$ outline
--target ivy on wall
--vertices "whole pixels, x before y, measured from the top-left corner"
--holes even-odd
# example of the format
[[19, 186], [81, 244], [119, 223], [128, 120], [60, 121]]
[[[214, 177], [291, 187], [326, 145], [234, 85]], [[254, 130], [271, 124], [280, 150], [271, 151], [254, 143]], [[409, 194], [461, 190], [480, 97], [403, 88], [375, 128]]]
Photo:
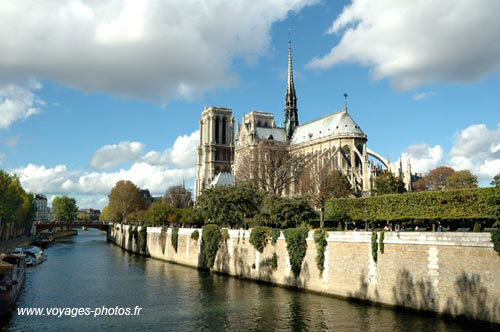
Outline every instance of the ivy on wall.
[[276, 253], [273, 253], [273, 255], [271, 261], [271, 267], [273, 271], [276, 271], [278, 268], [278, 258]]
[[206, 268], [212, 268], [214, 264], [216, 255], [219, 248], [222, 237], [222, 233], [220, 227], [215, 224], [208, 224], [203, 226], [202, 231], [202, 236], [201, 251], [203, 266]]
[[226, 230], [225, 228], [221, 230], [221, 234], [222, 240], [226, 243], [229, 238], [229, 234], [227, 228]]
[[324, 270], [325, 250], [327, 243], [326, 236], [327, 238], [327, 232], [323, 229], [316, 229], [314, 233], [314, 239], [316, 246], [317, 253], [316, 258], [316, 263], [321, 275], [323, 275], [322, 274]]
[[178, 227], [174, 227], [172, 228], [171, 239], [171, 244], [177, 254], [178, 242], [178, 235], [179, 229]]
[[500, 255], [500, 229], [496, 229], [498, 230], [493, 231], [491, 235], [492, 243], [493, 241], [495, 251]]
[[273, 228], [271, 231], [271, 242], [274, 246], [277, 242], [277, 238], [278, 239], [281, 233], [281, 229]]
[[265, 247], [267, 246], [268, 240], [271, 234], [271, 229], [268, 227], [262, 226], [258, 226], [251, 229], [250, 238], [249, 242], [250, 242], [255, 249], [261, 253], [263, 253]]
[[192, 237], [190, 238], [196, 241], [198, 241], [199, 237], [199, 232], [198, 230], [194, 230], [196, 231], [192, 232], [190, 237]]
[[385, 233], [383, 230], [380, 235], [379, 242], [379, 249], [381, 254], [384, 254], [384, 243]]
[[308, 234], [308, 228], [304, 227], [300, 227], [298, 228], [289, 228], [284, 230], [285, 239], [287, 244], [287, 250], [289, 255], [291, 268], [296, 279], [300, 275], [303, 260], [306, 254], [307, 247], [307, 243], [306, 239]]
[[142, 226], [140, 230], [137, 231], [138, 235], [138, 239], [137, 244], [138, 244], [139, 252], [145, 253], [146, 252], [147, 242], [147, 227], [143, 226]]
[[377, 239], [377, 233], [375, 230], [373, 233], [372, 231], [371, 242], [371, 248], [373, 261], [376, 263], [377, 261], [378, 256], [377, 255], [378, 248]]

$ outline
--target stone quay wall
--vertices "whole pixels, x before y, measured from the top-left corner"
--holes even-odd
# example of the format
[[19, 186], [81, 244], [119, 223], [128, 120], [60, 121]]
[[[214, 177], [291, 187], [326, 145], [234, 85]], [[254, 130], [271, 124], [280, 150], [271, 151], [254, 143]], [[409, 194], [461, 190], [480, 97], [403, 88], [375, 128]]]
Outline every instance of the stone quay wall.
[[[229, 230], [229, 239], [222, 243], [215, 260], [213, 272], [307, 290], [339, 297], [357, 299], [392, 306], [397, 306], [486, 321], [500, 324], [500, 256], [494, 251], [490, 233], [434, 232], [385, 232], [384, 253], [379, 252], [377, 263], [371, 257], [371, 232], [328, 232], [324, 269], [322, 275], [316, 265], [316, 248], [311, 230], [307, 239], [307, 250], [299, 277], [295, 278], [291, 269], [283, 232], [274, 246], [270, 241], [261, 254], [249, 242], [250, 230]], [[202, 267], [201, 254], [202, 229], [197, 229], [200, 235], [198, 241], [190, 238], [195, 229], [179, 229], [177, 253], [173, 248], [171, 238], [171, 228], [162, 233], [162, 227], [148, 227], [146, 252], [141, 254], [157, 259], [197, 268]], [[130, 225], [113, 225], [108, 231], [108, 240], [133, 253], [139, 253], [138, 246], [129, 234]], [[275, 252], [278, 259], [278, 268], [273, 271], [270, 260]]]

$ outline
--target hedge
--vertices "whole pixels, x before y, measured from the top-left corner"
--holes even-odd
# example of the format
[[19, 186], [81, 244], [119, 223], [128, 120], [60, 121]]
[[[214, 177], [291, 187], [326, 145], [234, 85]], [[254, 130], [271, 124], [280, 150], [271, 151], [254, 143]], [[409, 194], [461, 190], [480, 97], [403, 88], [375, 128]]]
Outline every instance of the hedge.
[[494, 195], [494, 188], [480, 188], [476, 189], [447, 190], [376, 196], [361, 198], [353, 198], [333, 199], [328, 201], [326, 207], [326, 218], [335, 220], [339, 215], [353, 221], [362, 221], [366, 219], [371, 222], [386, 221], [419, 220], [449, 220], [472, 219], [492, 219], [491, 210], [487, 203], [488, 198]]

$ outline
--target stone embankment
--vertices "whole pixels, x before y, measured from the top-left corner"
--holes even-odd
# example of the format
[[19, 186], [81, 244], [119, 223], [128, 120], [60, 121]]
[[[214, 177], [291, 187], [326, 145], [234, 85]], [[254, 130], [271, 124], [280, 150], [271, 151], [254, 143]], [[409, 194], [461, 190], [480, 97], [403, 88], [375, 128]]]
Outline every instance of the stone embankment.
[[[238, 230], [229, 230], [229, 239], [222, 244], [217, 254], [213, 270], [218, 273], [292, 287], [340, 297], [358, 299], [391, 306], [396, 306], [500, 323], [500, 256], [494, 251], [490, 233], [474, 233], [386, 232], [384, 238], [384, 253], [378, 252], [378, 260], [373, 260], [371, 232], [329, 232], [325, 251], [324, 270], [321, 274], [316, 264], [316, 246], [311, 231], [307, 239], [307, 249], [300, 274], [296, 279], [291, 269], [285, 238], [282, 233], [274, 246], [269, 242], [261, 254], [249, 243], [250, 231]], [[202, 266], [201, 250], [202, 230], [198, 229], [200, 236], [198, 240], [191, 239], [191, 234], [196, 229], [179, 229], [177, 251], [172, 245], [171, 228], [165, 234], [160, 227], [148, 227], [145, 256], [198, 268]], [[114, 225], [108, 231], [108, 240], [133, 253], [139, 252], [134, 236], [129, 236], [130, 225]], [[277, 268], [273, 269], [271, 262], [275, 253], [277, 257]]]

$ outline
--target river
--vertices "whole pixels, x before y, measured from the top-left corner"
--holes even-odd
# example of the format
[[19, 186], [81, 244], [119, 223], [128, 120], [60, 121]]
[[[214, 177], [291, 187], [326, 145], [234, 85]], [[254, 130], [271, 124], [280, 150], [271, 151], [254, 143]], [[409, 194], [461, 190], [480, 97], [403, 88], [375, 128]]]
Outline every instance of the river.
[[79, 231], [79, 235], [60, 240], [47, 250], [48, 260], [42, 264], [28, 269], [26, 282], [18, 302], [18, 308], [95, 308], [131, 308], [132, 314], [137, 306], [141, 308], [138, 315], [122, 316], [75, 316], [33, 316], [19, 315], [16, 310], [0, 321], [2, 331], [202, 331], [327, 331], [444, 331], [486, 331], [498, 328], [487, 325], [470, 324], [364, 304], [246, 281], [133, 255], [106, 241], [105, 233], [93, 229], [86, 231]]

